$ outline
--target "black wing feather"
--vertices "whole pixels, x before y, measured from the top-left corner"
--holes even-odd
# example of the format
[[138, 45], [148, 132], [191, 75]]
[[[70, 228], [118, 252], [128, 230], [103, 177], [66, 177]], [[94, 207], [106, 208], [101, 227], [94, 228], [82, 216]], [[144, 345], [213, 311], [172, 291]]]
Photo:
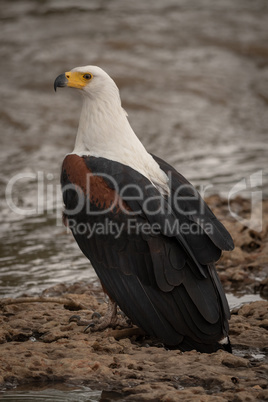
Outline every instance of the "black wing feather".
[[[171, 177], [172, 191], [176, 191], [178, 188], [182, 188], [179, 192], [180, 196], [180, 210], [190, 213], [190, 211], [196, 211], [196, 213], [188, 215], [189, 219], [201, 226], [206, 234], [220, 250], [231, 250], [235, 247], [233, 241], [229, 233], [224, 226], [215, 216], [211, 210], [198, 193], [185, 178], [170, 165], [155, 155], [152, 155], [163, 171]], [[213, 227], [213, 232], [208, 232], [206, 228], [211, 226]]]

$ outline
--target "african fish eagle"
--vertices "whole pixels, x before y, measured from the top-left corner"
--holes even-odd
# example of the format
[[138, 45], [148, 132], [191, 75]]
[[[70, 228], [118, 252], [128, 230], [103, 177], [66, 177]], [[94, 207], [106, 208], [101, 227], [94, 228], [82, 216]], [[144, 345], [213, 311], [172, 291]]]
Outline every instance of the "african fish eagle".
[[81, 250], [91, 262], [109, 299], [108, 314], [99, 325], [98, 330], [116, 323], [117, 304], [131, 321], [151, 336], [161, 340], [165, 345], [183, 350], [195, 349], [202, 352], [212, 352], [220, 348], [231, 350], [228, 334], [229, 305], [214, 265], [221, 255], [221, 250], [233, 250], [233, 242], [229, 233], [218, 220], [191, 184], [170, 165], [156, 156], [148, 153], [132, 129], [122, 106], [118, 88], [110, 76], [97, 66], [77, 67], [57, 77], [54, 83], [54, 89], [66, 86], [79, 89], [83, 95], [83, 105], [73, 152], [66, 156], [62, 164], [61, 183], [65, 207], [64, 218]]

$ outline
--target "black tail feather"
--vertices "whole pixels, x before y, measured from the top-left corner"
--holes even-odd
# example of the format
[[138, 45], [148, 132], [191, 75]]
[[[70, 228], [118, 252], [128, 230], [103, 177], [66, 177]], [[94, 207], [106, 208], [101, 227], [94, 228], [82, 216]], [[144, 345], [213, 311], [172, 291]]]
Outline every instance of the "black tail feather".
[[207, 344], [201, 343], [199, 343], [190, 338], [186, 337], [185, 336], [183, 340], [179, 345], [175, 346], [166, 346], [170, 349], [178, 349], [184, 352], [193, 350], [194, 349], [199, 352], [204, 353], [214, 353], [218, 351], [219, 350], [223, 350], [227, 352], [232, 353], [232, 347], [228, 336], [226, 342], [227, 343], [219, 343], [219, 342]]

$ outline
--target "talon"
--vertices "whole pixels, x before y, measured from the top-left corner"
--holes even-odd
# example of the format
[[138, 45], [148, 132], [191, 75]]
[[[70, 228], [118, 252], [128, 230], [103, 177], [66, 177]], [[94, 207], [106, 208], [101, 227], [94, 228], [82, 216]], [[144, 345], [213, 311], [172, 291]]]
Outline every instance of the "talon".
[[87, 325], [83, 331], [85, 334], [86, 332], [89, 328], [93, 328], [95, 325], [95, 323], [91, 323]]
[[125, 312], [119, 311], [117, 314], [123, 317], [125, 317], [127, 316], [123, 313]]
[[69, 318], [69, 322], [76, 322], [74, 321], [78, 322], [82, 319], [81, 318], [79, 315], [73, 315]]
[[88, 324], [89, 323], [88, 320], [86, 321], [82, 319], [81, 318], [79, 315], [72, 315], [69, 319], [69, 323], [74, 322], [76, 322], [78, 326], [84, 326]]
[[102, 317], [100, 313], [96, 312], [94, 312], [91, 317], [93, 320], [95, 318], [100, 319]]

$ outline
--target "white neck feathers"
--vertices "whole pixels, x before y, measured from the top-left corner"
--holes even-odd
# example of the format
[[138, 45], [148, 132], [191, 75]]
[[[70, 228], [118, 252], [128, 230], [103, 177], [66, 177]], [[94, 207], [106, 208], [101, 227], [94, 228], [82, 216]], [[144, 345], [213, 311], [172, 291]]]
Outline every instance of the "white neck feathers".
[[122, 107], [118, 89], [112, 80], [112, 84], [105, 88], [105, 92], [100, 91], [96, 94], [85, 93], [83, 105], [74, 149], [73, 153], [81, 156], [87, 155], [106, 158], [127, 165], [141, 173], [159, 188], [163, 192], [168, 192], [167, 185], [168, 179], [166, 175], [152, 157], [146, 150], [132, 129], [128, 121], [126, 113]]

